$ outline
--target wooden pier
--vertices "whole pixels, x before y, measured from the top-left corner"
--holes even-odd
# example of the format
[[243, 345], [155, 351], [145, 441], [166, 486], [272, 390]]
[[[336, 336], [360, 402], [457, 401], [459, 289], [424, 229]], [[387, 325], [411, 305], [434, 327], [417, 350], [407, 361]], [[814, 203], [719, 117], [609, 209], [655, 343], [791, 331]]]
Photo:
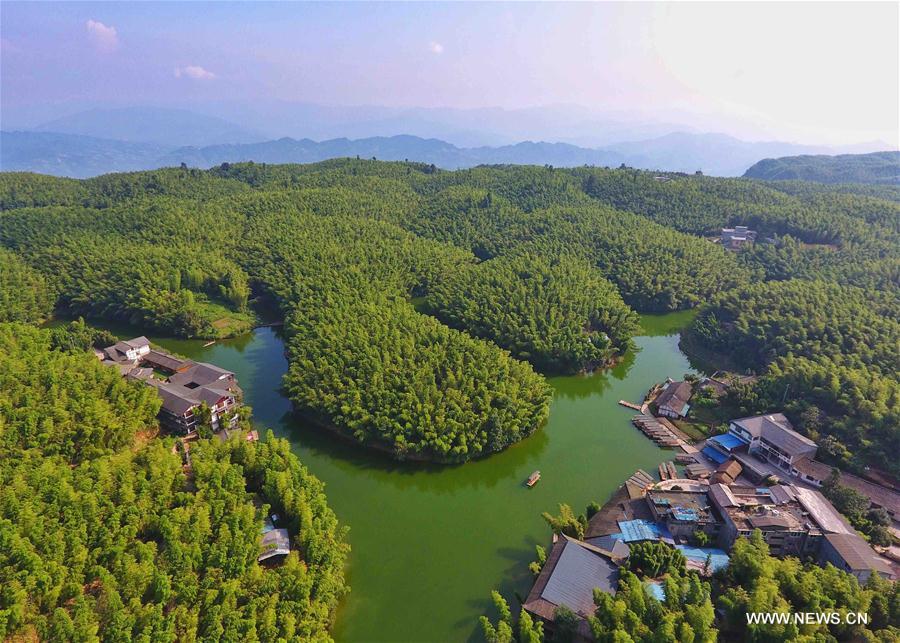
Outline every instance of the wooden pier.
[[624, 400], [619, 400], [618, 403], [620, 405], [631, 409], [634, 410], [640, 411], [641, 410], [641, 406]]
[[682, 440], [654, 417], [642, 414], [634, 417], [632, 421], [634, 425], [652, 440], [660, 446], [668, 448], [676, 448], [682, 446]]

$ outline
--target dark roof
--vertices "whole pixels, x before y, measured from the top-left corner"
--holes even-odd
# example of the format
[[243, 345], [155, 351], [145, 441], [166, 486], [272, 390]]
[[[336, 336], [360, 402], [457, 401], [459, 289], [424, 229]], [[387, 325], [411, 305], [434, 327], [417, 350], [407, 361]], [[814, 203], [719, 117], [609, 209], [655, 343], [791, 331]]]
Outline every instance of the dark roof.
[[810, 439], [794, 431], [790, 421], [781, 413], [777, 413], [732, 420], [735, 424], [744, 429], [755, 438], [761, 437], [791, 455], [806, 453], [817, 448], [817, 444]]
[[892, 570], [889, 564], [876, 555], [866, 541], [857, 534], [834, 533], [836, 534], [826, 534], [825, 538], [852, 571], [875, 570], [890, 575]]
[[554, 546], [524, 605], [525, 609], [536, 613], [544, 618], [552, 618], [556, 606], [565, 606], [583, 617], [591, 616], [595, 609], [593, 598], [594, 587], [613, 594], [617, 590], [619, 572], [617, 566], [607, 557], [598, 552], [596, 548], [562, 534]]
[[716, 483], [710, 485], [709, 492], [710, 496], [718, 506], [722, 508], [735, 507], [740, 506], [730, 489], [725, 485]]
[[223, 398], [232, 395], [228, 390], [203, 386], [192, 388], [172, 383], [170, 378], [170, 382], [151, 382], [157, 386], [159, 394], [163, 401], [163, 409], [180, 416], [185, 414], [190, 409], [204, 402], [211, 407]]
[[140, 336], [129, 340], [122, 342], [132, 348], [139, 348], [149, 346], [150, 342], [145, 336]]
[[779, 515], [763, 514], [765, 515], [753, 515], [748, 517], [749, 524], [754, 528], [764, 529], [768, 528], [789, 529], [792, 523], [787, 517]]
[[261, 562], [276, 556], [283, 556], [290, 553], [290, 541], [287, 529], [271, 529], [263, 534], [261, 540], [261, 552], [258, 557], [258, 561]]
[[840, 478], [840, 484], [852, 488], [868, 497], [872, 503], [885, 509], [893, 516], [895, 520], [900, 520], [900, 493], [883, 486], [853, 475], [842, 472]]
[[721, 464], [720, 464], [712, 478], [714, 482], [722, 482], [731, 483], [738, 479], [744, 469], [737, 460], [727, 460]]
[[[643, 519], [652, 520], [653, 516], [644, 496], [644, 490], [640, 489], [640, 495], [636, 496], [630, 495], [627, 485], [621, 485], [612, 496], [590, 520], [586, 532], [586, 536], [591, 538], [619, 532], [618, 521], [623, 520]], [[642, 479], [645, 473], [640, 471]]]
[[665, 406], [680, 414], [683, 412], [692, 395], [692, 387], [690, 383], [683, 381], [678, 382], [670, 382], [655, 401], [657, 408]]
[[153, 374], [153, 370], [149, 368], [135, 367], [128, 372], [126, 376], [131, 379], [142, 380], [149, 380]]
[[817, 480], [823, 481], [828, 479], [834, 467], [805, 457], [799, 459], [792, 464], [800, 472]]
[[182, 372], [176, 373], [169, 378], [172, 383], [184, 385], [193, 383], [199, 386], [206, 386], [225, 378], [232, 377], [234, 373], [208, 363], [197, 363]]
[[182, 416], [195, 406], [199, 404], [198, 400], [194, 399], [193, 391], [184, 387], [163, 382], [155, 383], [157, 387], [158, 393], [162, 401], [162, 408], [178, 416]]
[[152, 350], [142, 358], [146, 361], [154, 365], [173, 372], [193, 363], [187, 360], [182, 360], [162, 351]]
[[734, 459], [731, 459], [720, 464], [716, 470], [716, 473], [725, 474], [731, 477], [732, 480], [736, 480], [740, 475], [743, 469], [742, 465]]
[[603, 551], [614, 560], [624, 560], [630, 553], [630, 547], [622, 540], [611, 534], [592, 538], [586, 538], [584, 542]]

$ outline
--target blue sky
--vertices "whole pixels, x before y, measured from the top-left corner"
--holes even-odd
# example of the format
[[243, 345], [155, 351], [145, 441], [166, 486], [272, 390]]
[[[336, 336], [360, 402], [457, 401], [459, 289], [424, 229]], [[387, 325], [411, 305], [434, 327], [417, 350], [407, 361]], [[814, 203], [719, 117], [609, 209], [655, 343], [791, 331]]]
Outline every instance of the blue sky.
[[292, 101], [331, 104], [476, 108], [575, 104], [597, 111], [687, 122], [706, 131], [727, 130], [747, 138], [774, 137], [813, 143], [849, 143], [878, 138], [896, 144], [900, 104], [898, 4], [786, 3], [569, 4], [433, 3], [30, 3], [2, 2], [0, 83], [4, 120], [14, 123], [84, 105], [150, 104], [182, 107], [205, 101]]

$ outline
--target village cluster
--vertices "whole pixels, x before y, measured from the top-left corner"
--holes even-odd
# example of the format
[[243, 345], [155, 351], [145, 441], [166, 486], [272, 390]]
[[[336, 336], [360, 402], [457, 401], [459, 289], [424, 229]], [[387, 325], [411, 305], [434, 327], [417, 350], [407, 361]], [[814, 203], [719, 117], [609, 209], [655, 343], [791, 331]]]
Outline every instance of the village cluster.
[[[876, 553], [818, 489], [831, 477], [833, 468], [816, 460], [817, 443], [797, 433], [783, 413], [775, 413], [731, 420], [727, 432], [693, 444], [671, 420], [687, 416], [694, 387], [693, 383], [670, 381], [651, 390], [643, 405], [619, 402], [642, 413], [632, 419], [635, 426], [660, 445], [681, 450], [674, 460], [685, 467], [680, 476], [673, 461], [659, 465], [659, 481], [644, 470], [637, 470], [589, 520], [583, 541], [564, 534], [555, 534], [550, 552], [523, 606], [533, 616], [551, 624], [557, 607], [566, 607], [584, 620], [594, 612], [594, 588], [614, 595], [618, 589], [619, 570], [627, 561], [631, 544], [646, 541], [659, 541], [682, 551], [689, 567], [706, 576], [728, 565], [730, 550], [737, 539], [759, 531], [774, 557], [793, 556], [822, 565], [830, 564], [855, 576], [863, 584], [873, 573], [892, 580], [900, 576], [895, 547], [883, 552], [893, 559]], [[840, 481], [868, 497], [873, 508], [883, 508], [890, 516], [894, 533], [900, 533], [900, 491], [843, 472]], [[647, 581], [648, 590], [659, 598], [664, 597], [662, 582]], [[724, 387], [727, 383], [707, 377], [696, 386]]]
[[[179, 438], [178, 446], [186, 467], [190, 469], [190, 444], [199, 438], [204, 424], [218, 439], [225, 440], [240, 429], [238, 411], [242, 405], [242, 392], [233, 373], [212, 364], [179, 358], [167, 352], [152, 347], [145, 336], [129, 339], [94, 352], [101, 363], [118, 369], [122, 376], [155, 388], [162, 402], [159, 414], [160, 425]], [[290, 539], [287, 529], [277, 528], [278, 516], [273, 514], [265, 519], [261, 540], [261, 549], [257, 560], [262, 563], [277, 562], [290, 553]], [[258, 441], [258, 433], [252, 430], [243, 433], [245, 440]]]

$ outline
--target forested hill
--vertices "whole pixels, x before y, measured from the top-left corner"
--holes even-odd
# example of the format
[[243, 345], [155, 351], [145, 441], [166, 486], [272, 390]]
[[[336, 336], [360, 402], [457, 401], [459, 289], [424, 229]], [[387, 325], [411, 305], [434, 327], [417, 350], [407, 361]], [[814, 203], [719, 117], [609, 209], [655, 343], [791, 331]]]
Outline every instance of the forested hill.
[[[55, 641], [330, 640], [328, 629], [344, 592], [345, 533], [325, 501], [323, 485], [298, 462], [288, 443], [269, 434], [261, 442], [201, 440], [191, 444], [191, 467], [184, 467], [171, 437], [158, 436], [159, 399], [153, 388], [122, 378], [118, 370], [100, 364], [90, 352], [90, 334], [42, 330], [19, 323], [0, 324], [0, 640]], [[280, 567], [266, 569], [257, 562], [263, 521], [269, 510], [278, 514], [291, 533], [292, 551]]]
[[813, 181], [827, 183], [863, 183], [900, 185], [900, 151], [886, 151], [866, 154], [849, 154], [832, 156], [824, 155], [807, 155], [765, 159], [756, 163], [745, 172], [744, 177], [749, 178], [769, 180], [792, 180]]
[[[308, 165], [223, 164], [210, 170], [184, 168], [105, 176], [79, 181], [28, 174], [0, 174], [0, 263], [0, 300], [15, 303], [2, 312], [17, 321], [36, 321], [56, 308], [70, 315], [123, 320], [182, 336], [216, 336], [251, 324], [255, 299], [275, 303], [286, 321], [289, 370], [284, 383], [298, 411], [318, 423], [400, 458], [462, 461], [496, 452], [540, 429], [549, 412], [550, 389], [543, 375], [606, 367], [622, 358], [636, 329], [635, 314], [704, 307], [694, 334], [719, 350], [738, 353], [769, 388], [748, 393], [745, 406], [784, 407], [812, 436], [829, 438], [828, 449], [852, 469], [871, 459], [888, 468], [899, 466], [884, 460], [898, 449], [897, 297], [900, 280], [900, 187], [757, 181], [621, 169], [494, 166], [449, 172], [425, 164], [344, 159]], [[722, 227], [741, 223], [759, 231], [759, 243], [736, 254], [713, 242]], [[821, 385], [837, 378], [852, 399]]]

